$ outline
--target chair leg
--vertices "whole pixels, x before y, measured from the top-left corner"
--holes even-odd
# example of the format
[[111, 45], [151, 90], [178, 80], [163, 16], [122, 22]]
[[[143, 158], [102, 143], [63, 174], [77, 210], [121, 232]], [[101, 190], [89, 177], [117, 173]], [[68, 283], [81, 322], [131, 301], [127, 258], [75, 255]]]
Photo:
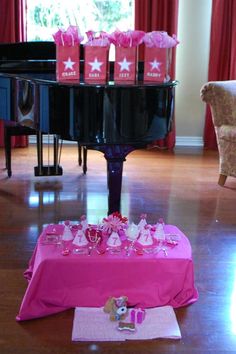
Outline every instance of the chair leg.
[[83, 173], [86, 174], [87, 170], [87, 147], [85, 146], [83, 146]]
[[220, 186], [224, 186], [225, 182], [226, 182], [227, 176], [220, 174], [219, 176], [218, 183]]
[[39, 175], [43, 175], [43, 135], [41, 131], [37, 131], [36, 135], [37, 143], [37, 159], [38, 167], [37, 165], [38, 173]]
[[4, 138], [5, 156], [5, 162], [8, 175], [9, 179], [12, 175], [11, 164], [11, 135], [8, 131], [6, 127], [5, 126], [4, 133]]
[[80, 167], [82, 164], [82, 150], [81, 152], [82, 149], [81, 144], [80, 146], [78, 142], [78, 162]]

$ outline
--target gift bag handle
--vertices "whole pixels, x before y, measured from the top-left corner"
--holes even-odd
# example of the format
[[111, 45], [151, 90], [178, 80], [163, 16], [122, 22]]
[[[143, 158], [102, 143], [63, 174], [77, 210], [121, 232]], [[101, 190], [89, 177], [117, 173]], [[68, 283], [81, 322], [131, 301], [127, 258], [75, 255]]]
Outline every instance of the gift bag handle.
[[[65, 46], [65, 41], [64, 43], [63, 35], [67, 34], [65, 33], [61, 33], [61, 41], [63, 46]], [[75, 45], [74, 38], [72, 34], [68, 34], [71, 36], [72, 40], [72, 46], [74, 46]]]

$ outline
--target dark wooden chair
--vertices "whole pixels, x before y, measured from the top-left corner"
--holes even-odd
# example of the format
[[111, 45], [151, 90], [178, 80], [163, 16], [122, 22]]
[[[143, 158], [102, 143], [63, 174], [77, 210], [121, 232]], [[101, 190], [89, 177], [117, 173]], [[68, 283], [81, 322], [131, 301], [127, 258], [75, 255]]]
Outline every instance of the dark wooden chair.
[[11, 137], [14, 136], [24, 136], [35, 135], [36, 133], [37, 132], [33, 129], [28, 127], [18, 125], [14, 125], [10, 123], [6, 122], [4, 122], [4, 140], [5, 156], [5, 160], [8, 177], [12, 177], [11, 160]]
[[[37, 145], [38, 163], [40, 159], [40, 158], [38, 135], [37, 131], [35, 129], [28, 127], [20, 125], [16, 125], [8, 122], [4, 122], [4, 139], [5, 157], [5, 161], [7, 173], [9, 178], [12, 176], [11, 159], [11, 137], [14, 136], [23, 136], [36, 135], [37, 137]], [[83, 173], [86, 174], [87, 170], [87, 149], [85, 146], [81, 146], [78, 142], [78, 162], [81, 167], [82, 164]]]

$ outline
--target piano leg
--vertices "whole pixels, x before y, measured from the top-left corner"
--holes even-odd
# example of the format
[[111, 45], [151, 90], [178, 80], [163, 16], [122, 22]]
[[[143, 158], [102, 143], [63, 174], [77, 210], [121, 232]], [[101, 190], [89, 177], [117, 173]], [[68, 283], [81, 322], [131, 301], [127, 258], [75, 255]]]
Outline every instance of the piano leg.
[[126, 156], [135, 149], [135, 147], [126, 145], [107, 145], [105, 146], [99, 146], [95, 149], [104, 152], [104, 156], [107, 161], [107, 181], [109, 194], [108, 197], [108, 215], [116, 211], [120, 211], [121, 195], [122, 181], [123, 163], [126, 159]]
[[84, 148], [80, 145], [79, 144], [78, 142], [78, 162], [80, 167], [82, 164], [82, 148]]
[[[80, 167], [83, 163], [82, 169], [83, 167], [83, 173], [86, 174], [87, 170], [87, 147], [79, 144], [79, 141], [78, 144], [78, 162]], [[82, 156], [83, 154], [83, 158]]]

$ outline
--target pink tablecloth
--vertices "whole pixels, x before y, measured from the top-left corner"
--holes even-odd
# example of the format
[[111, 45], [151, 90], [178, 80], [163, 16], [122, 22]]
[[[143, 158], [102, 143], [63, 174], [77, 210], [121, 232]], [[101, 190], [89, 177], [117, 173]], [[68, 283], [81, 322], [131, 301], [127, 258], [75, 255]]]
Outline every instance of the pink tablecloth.
[[176, 226], [166, 225], [166, 231], [180, 235], [180, 240], [177, 246], [169, 248], [167, 256], [162, 253], [141, 255], [133, 254], [129, 256], [122, 254], [112, 255], [107, 253], [100, 255], [94, 252], [91, 256], [74, 254], [66, 256], [61, 255], [61, 246], [55, 245], [42, 245], [42, 234], [37, 244], [25, 275], [29, 283], [18, 314], [16, 318], [19, 321], [42, 317], [76, 307], [100, 307], [104, 305], [109, 296], [118, 297], [122, 295], [128, 296], [130, 306], [153, 307], [169, 305], [175, 308], [188, 305], [196, 301], [199, 296], [194, 285], [194, 271], [190, 244], [186, 236]]

